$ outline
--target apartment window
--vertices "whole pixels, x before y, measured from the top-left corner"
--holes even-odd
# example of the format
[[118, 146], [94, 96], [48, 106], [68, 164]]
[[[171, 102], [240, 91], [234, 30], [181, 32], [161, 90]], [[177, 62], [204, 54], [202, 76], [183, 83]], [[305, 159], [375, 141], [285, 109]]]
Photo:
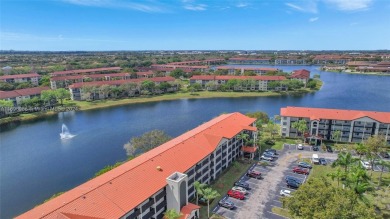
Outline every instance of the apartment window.
[[287, 122], [283, 122], [283, 125], [287, 125]]

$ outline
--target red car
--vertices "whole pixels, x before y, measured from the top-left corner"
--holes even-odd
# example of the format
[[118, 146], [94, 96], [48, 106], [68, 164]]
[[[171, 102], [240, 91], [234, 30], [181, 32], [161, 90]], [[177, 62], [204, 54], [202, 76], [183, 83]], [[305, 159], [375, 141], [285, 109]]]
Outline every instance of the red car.
[[248, 171], [246, 175], [249, 177], [256, 178], [257, 179], [261, 179], [261, 173], [257, 171], [251, 170], [252, 171]]
[[309, 174], [309, 170], [307, 169], [302, 168], [298, 167], [294, 167], [292, 171], [295, 173], [308, 175]]
[[231, 190], [229, 190], [227, 194], [230, 198], [231, 197], [242, 200], [245, 199], [245, 195], [242, 193], [237, 191]]

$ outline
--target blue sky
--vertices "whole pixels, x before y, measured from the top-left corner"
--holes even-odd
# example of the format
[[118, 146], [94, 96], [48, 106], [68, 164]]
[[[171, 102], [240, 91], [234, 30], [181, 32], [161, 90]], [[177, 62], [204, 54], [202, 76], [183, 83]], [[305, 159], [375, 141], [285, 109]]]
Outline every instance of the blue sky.
[[206, 50], [234, 49], [255, 50], [342, 50], [346, 49], [359, 50], [390, 49], [390, 1], [386, 0], [221, 0], [167, 0], [161, 1], [151, 0], [0, 0], [1, 14], [0, 50], [48, 50], [52, 51], [63, 50], [187, 50], [195, 49]]

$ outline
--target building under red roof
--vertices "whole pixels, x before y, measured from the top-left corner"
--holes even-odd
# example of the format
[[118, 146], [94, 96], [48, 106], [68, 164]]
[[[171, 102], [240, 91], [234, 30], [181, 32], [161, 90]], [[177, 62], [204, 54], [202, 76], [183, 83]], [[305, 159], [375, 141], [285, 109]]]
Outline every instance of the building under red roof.
[[286, 80], [286, 77], [282, 76], [231, 76], [225, 75], [227, 76], [220, 75], [222, 76], [208, 75], [195, 75], [191, 77], [190, 80], [230, 80], [235, 79], [244, 80], [249, 79], [265, 81], [271, 81]]
[[301, 69], [299, 70], [294, 70], [291, 76], [291, 78], [309, 79], [310, 77], [310, 71], [309, 71], [305, 69]]
[[71, 75], [75, 74], [90, 73], [95, 72], [112, 71], [118, 71], [122, 69], [119, 67], [105, 67], [107, 68], [103, 68], [85, 69], [71, 70], [63, 71], [59, 71], [51, 73], [51, 76]]
[[75, 89], [76, 88], [80, 88], [84, 86], [93, 86], [112, 85], [119, 85], [129, 83], [139, 83], [143, 81], [147, 80], [155, 82], [171, 82], [175, 81], [175, 78], [171, 77], [167, 76], [169, 77], [165, 77], [145, 78], [141, 78], [125, 80], [118, 80], [102, 81], [82, 82], [78, 82], [71, 85], [69, 85], [69, 88]]
[[25, 78], [40, 77], [42, 77], [39, 74], [35, 73], [31, 73], [29, 74], [22, 74], [8, 75], [0, 76], [0, 80], [14, 79]]
[[281, 108], [281, 116], [286, 117], [311, 118], [309, 120], [318, 120], [322, 119], [335, 120], [347, 120], [349, 121], [365, 117], [369, 117], [379, 122], [386, 123], [390, 123], [390, 112], [383, 112], [367, 111], [349, 110], [333, 109], [317, 108], [295, 107], [287, 107], [285, 108]]
[[[69, 215], [75, 215], [70, 218], [120, 218], [163, 188], [167, 186], [166, 178], [175, 172], [179, 172], [183, 173], [190, 169], [203, 159], [213, 153], [223, 139], [230, 139], [246, 129], [253, 129], [254, 118], [250, 118], [240, 113], [222, 114], [221, 115], [143, 154], [125, 163], [114, 169], [62, 194], [55, 198], [15, 218], [23, 219], [40, 218], [65, 218]], [[185, 209], [180, 209], [184, 211], [194, 209], [192, 205]]]
[[50, 88], [48, 87], [32, 87], [34, 88], [18, 89], [19, 90], [6, 91], [0, 92], [0, 99], [4, 99], [13, 98], [21, 96], [27, 96], [40, 94], [42, 91], [46, 90], [50, 90]]

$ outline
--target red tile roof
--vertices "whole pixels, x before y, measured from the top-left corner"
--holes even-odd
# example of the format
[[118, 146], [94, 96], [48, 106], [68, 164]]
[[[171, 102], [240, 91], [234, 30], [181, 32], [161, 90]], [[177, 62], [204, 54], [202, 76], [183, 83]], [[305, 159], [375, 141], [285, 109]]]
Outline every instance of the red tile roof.
[[24, 74], [8, 75], [0, 76], [0, 80], [12, 79], [27, 78], [38, 77], [42, 77], [39, 74], [35, 73], [31, 73], [29, 74]]
[[281, 116], [283, 116], [309, 118], [312, 120], [326, 119], [339, 120], [345, 120], [349, 121], [357, 119], [364, 117], [369, 117], [377, 121], [384, 123], [390, 123], [390, 112], [386, 112], [364, 111], [351, 110], [333, 109], [317, 108], [295, 107], [287, 107], [285, 108], [281, 108]]
[[243, 146], [241, 149], [241, 151], [249, 153], [253, 153], [257, 151], [257, 147], [247, 146]]
[[225, 80], [238, 79], [242, 80], [249, 79], [265, 81], [271, 81], [286, 80], [286, 77], [282, 76], [223, 76], [205, 75], [195, 75], [191, 77], [190, 80]]
[[308, 79], [310, 78], [310, 71], [303, 69], [299, 69], [301, 70], [294, 70], [291, 76], [291, 78], [295, 78]]
[[220, 66], [216, 68], [219, 69], [227, 69], [227, 70], [231, 69], [240, 70], [242, 69], [252, 71], [258, 70], [261, 71], [279, 71], [279, 69], [275, 68], [266, 68], [264, 67], [260, 68], [250, 67], [246, 67], [230, 66]]
[[268, 61], [272, 59], [270, 58], [253, 58], [237, 57], [232, 57], [234, 58], [229, 58], [229, 60], [240, 61]]
[[92, 72], [107, 71], [114, 71], [121, 70], [121, 68], [119, 67], [108, 67], [106, 68], [85, 69], [71, 70], [65, 71], [59, 71], [51, 73], [52, 76], [57, 76], [64, 75], [75, 74], [88, 73]]
[[40, 91], [49, 90], [51, 89], [48, 87], [34, 87], [32, 88], [21, 89], [10, 91], [6, 91], [0, 92], [0, 99], [4, 99], [17, 97], [22, 96], [26, 96], [39, 94], [42, 92]]
[[200, 209], [200, 206], [190, 203], [186, 204], [188, 205], [182, 207], [181, 211], [182, 215], [180, 218], [181, 219], [187, 219], [190, 214], [191, 216], [191, 213], [195, 210]]
[[[89, 216], [90, 217], [113, 218], [119, 218], [140, 204], [166, 186], [166, 178], [174, 172], [180, 172], [184, 173], [214, 151], [222, 139], [230, 139], [242, 131], [244, 127], [252, 125], [255, 120], [240, 113], [222, 114], [221, 115], [135, 158], [110, 171], [87, 182], [17, 217], [18, 219], [43, 218], [57, 218], [59, 213], [66, 213]], [[160, 166], [162, 170], [157, 170], [156, 166]]]
[[72, 80], [86, 78], [105, 78], [106, 76], [115, 77], [122, 77], [129, 76], [132, 74], [130, 73], [111, 73], [107, 74], [98, 74], [80, 75], [73, 75], [61, 76], [57, 76], [51, 77], [51, 81], [55, 81]]
[[112, 85], [119, 85], [127, 83], [138, 83], [147, 80], [155, 82], [170, 82], [175, 81], [175, 78], [171, 77], [167, 76], [169, 77], [163, 77], [145, 78], [141, 78], [125, 80], [120, 80], [102, 81], [82, 82], [78, 82], [68, 86], [70, 87], [68, 88], [80, 88], [84, 86], [93, 86]]

